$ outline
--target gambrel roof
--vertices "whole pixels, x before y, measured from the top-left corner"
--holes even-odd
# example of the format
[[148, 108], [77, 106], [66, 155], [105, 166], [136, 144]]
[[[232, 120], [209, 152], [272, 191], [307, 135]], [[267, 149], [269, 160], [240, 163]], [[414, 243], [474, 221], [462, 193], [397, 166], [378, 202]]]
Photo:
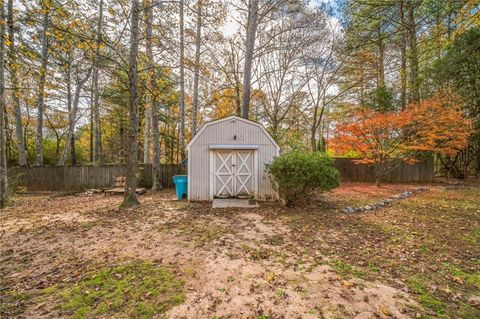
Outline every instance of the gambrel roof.
[[191, 145], [195, 143], [196, 139], [204, 132], [207, 127], [224, 122], [226, 122], [230, 120], [236, 120], [250, 124], [256, 126], [262, 130], [262, 131], [275, 146], [279, 151], [280, 147], [276, 141], [273, 138], [267, 131], [263, 125], [257, 122], [246, 119], [243, 118], [238, 116], [233, 115], [227, 117], [215, 120], [209, 121], [204, 123], [196, 134], [188, 144], [186, 149], [189, 149]]

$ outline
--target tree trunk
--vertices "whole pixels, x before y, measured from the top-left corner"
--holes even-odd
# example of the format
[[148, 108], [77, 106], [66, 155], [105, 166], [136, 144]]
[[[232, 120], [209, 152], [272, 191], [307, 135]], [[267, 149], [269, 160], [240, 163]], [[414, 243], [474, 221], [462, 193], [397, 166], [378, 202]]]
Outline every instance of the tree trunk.
[[13, 10], [13, 0], [8, 0], [8, 14], [7, 18], [8, 34], [10, 43], [8, 53], [8, 61], [10, 73], [10, 78], [12, 89], [12, 99], [14, 107], [15, 119], [15, 129], [19, 159], [19, 165], [22, 166], [27, 166], [25, 143], [23, 132], [22, 118], [20, 101], [19, 94], [19, 84], [17, 71], [19, 66], [17, 62], [15, 43], [14, 21]]
[[382, 162], [378, 162], [375, 167], [375, 185], [378, 187], [380, 187], [381, 179], [383, 172], [382, 174], [383, 168], [383, 164]]
[[277, 119], [275, 118], [272, 119], [271, 128], [271, 134], [274, 139], [274, 140], [278, 140], [278, 127], [279, 123]]
[[379, 55], [378, 56], [378, 80], [377, 87], [385, 87], [385, 64], [384, 66], [385, 60], [385, 45], [382, 32], [382, 26], [380, 22], [379, 23], [378, 28], [377, 33], [378, 31], [378, 40], [377, 38], [378, 51]]
[[[8, 118], [6, 111], [6, 107], [5, 108], [4, 110], [5, 114], [4, 118], [5, 132], [6, 146], [6, 156], [7, 164], [12, 158], [12, 148], [11, 143], [12, 139], [11, 136], [9, 128], [8, 130], [9, 125]], [[4, 104], [6, 106], [6, 103], [5, 101]], [[5, 92], [5, 87], [4, 90]]]
[[94, 101], [93, 103], [94, 97], [94, 80], [93, 82], [92, 80], [90, 90], [91, 88], [90, 97], [90, 107], [89, 128], [89, 159], [90, 163], [94, 163], [93, 159], [94, 139]]
[[158, 105], [155, 105], [152, 114], [152, 121], [153, 141], [154, 145], [153, 146], [153, 151], [152, 174], [152, 190], [157, 191], [162, 188], [161, 181], [161, 171], [160, 152], [161, 148], [160, 145], [159, 122], [158, 109]]
[[258, 0], [250, 0], [248, 8], [248, 16], [246, 34], [246, 47], [244, 69], [243, 89], [242, 104], [242, 117], [248, 120], [249, 114], [250, 102], [251, 82], [251, 78], [253, 58], [254, 49], [258, 18], [258, 9], [259, 5]]
[[97, 29], [96, 50], [94, 63], [93, 78], [93, 91], [94, 101], [93, 105], [94, 109], [93, 111], [94, 123], [94, 135], [93, 158], [93, 163], [98, 166], [102, 161], [101, 129], [100, 117], [99, 94], [99, 70], [100, 50], [100, 46], [102, 42], [102, 31], [103, 9], [103, 0], [100, 0], [99, 7], [99, 15], [97, 23]]
[[193, 90], [192, 113], [192, 138], [196, 134], [197, 130], [198, 116], [197, 117], [198, 111], [199, 79], [200, 67], [201, 41], [202, 14], [202, 0], [197, 0], [197, 6], [196, 37], [195, 61], [194, 70], [194, 85]]
[[186, 139], [185, 130], [185, 84], [184, 61], [184, 0], [180, 0], [180, 61], [180, 153], [182, 161], [184, 160], [185, 156], [185, 143], [186, 145], [185, 137]]
[[358, 67], [360, 67], [360, 72], [359, 87], [360, 85], [359, 94], [359, 98], [360, 104], [362, 107], [365, 103], [365, 74], [364, 65], [362, 64]]
[[151, 161], [150, 160], [150, 149], [151, 139], [150, 141], [151, 127], [152, 107], [151, 96], [147, 96], [147, 100], [145, 112], [145, 123], [144, 142], [144, 146], [143, 163], [148, 165]]
[[476, 163], [476, 167], [475, 174], [478, 181], [479, 183], [480, 181], [480, 155], [477, 154], [476, 159], [477, 157]]
[[313, 129], [311, 129], [310, 136], [310, 140], [312, 152], [316, 152], [317, 150], [317, 146], [316, 131]]
[[325, 153], [326, 153], [327, 149], [326, 148], [326, 139], [324, 138], [325, 132], [325, 130], [326, 122], [324, 121], [323, 120], [320, 126], [320, 131], [319, 140], [317, 146], [318, 151]]
[[[318, 133], [318, 129], [322, 127], [321, 126], [325, 109], [325, 102], [323, 98], [322, 103], [320, 107], [320, 102], [315, 103], [313, 115], [313, 119], [312, 125], [310, 129], [310, 140], [312, 151], [313, 152], [319, 151], [316, 135]], [[323, 135], [322, 133], [319, 138], [322, 139]]]
[[146, 18], [145, 16], [146, 23], [146, 53], [149, 72], [147, 83], [147, 87], [149, 88], [149, 92], [151, 104], [151, 115], [153, 142], [153, 151], [152, 174], [152, 190], [157, 191], [161, 189], [161, 178], [160, 155], [160, 145], [159, 122], [159, 107], [157, 99], [157, 89], [155, 65], [152, 49], [152, 41], [153, 37], [152, 33], [153, 11], [150, 0], [146, 0]]
[[312, 125], [310, 129], [310, 140], [312, 152], [316, 152], [317, 150], [317, 143], [316, 138], [317, 128], [316, 123], [317, 125], [318, 104], [315, 104], [315, 106], [313, 112], [313, 119]]
[[[75, 153], [74, 136], [75, 125], [77, 114], [80, 97], [81, 92], [84, 85], [88, 80], [90, 76], [92, 69], [89, 69], [87, 74], [81, 81], [77, 81], [74, 95], [73, 104], [72, 108], [69, 105], [69, 128], [66, 140], [66, 144], [58, 165], [64, 165], [69, 153], [71, 148], [73, 149], [71, 153], [72, 159], [72, 166], [76, 165]], [[71, 104], [70, 89], [70, 85], [68, 82], [67, 86], [69, 87], [69, 104]]]
[[119, 126], [120, 145], [120, 160], [122, 164], [125, 164], [126, 162], [126, 145], [125, 122], [123, 118], [121, 118], [120, 120], [119, 118], [120, 128]]
[[77, 166], [76, 154], [75, 143], [75, 138], [74, 134], [71, 134], [70, 137], [70, 142], [71, 148], [70, 146], [71, 160], [71, 166]]
[[[173, 126], [170, 133], [170, 147], [169, 160], [169, 164], [173, 164], [174, 162], [176, 139], [176, 135], [177, 129], [176, 131], [176, 126]], [[170, 131], [170, 127], [168, 127], [168, 131]]]
[[406, 1], [407, 17], [407, 27], [409, 35], [408, 39], [410, 48], [409, 56], [410, 64], [410, 76], [411, 98], [411, 102], [416, 102], [420, 101], [419, 80], [419, 67], [417, 45], [416, 27], [415, 18], [415, 9], [412, 1]]
[[42, 2], [42, 8], [44, 12], [42, 20], [41, 43], [42, 50], [41, 51], [41, 65], [40, 72], [39, 85], [37, 95], [37, 120], [36, 143], [36, 165], [39, 166], [43, 165], [43, 125], [44, 103], [44, 98], [46, 75], [47, 71], [48, 53], [48, 43], [47, 30], [49, 26], [49, 15], [50, 11], [49, 7]]
[[126, 183], [124, 199], [121, 206], [124, 207], [131, 207], [139, 205], [136, 193], [137, 183], [137, 162], [138, 127], [138, 120], [137, 116], [138, 102], [138, 76], [137, 63], [138, 47], [139, 25], [139, 13], [140, 9], [138, 0], [132, 0], [131, 5], [131, 35], [130, 42], [129, 65], [129, 106], [128, 110], [129, 116], [128, 138], [126, 162]]
[[[68, 128], [69, 131], [73, 129], [72, 124], [71, 118], [72, 114], [72, 94], [71, 89], [72, 91], [71, 84], [71, 63], [72, 65], [71, 52], [68, 57], [69, 58], [67, 68], [66, 78], [67, 94], [67, 108], [69, 117]], [[64, 165], [64, 163], [68, 154], [68, 146], [70, 141], [68, 133], [67, 136], [64, 151], [60, 157], [58, 165]]]
[[480, 134], [477, 134], [476, 141], [476, 147], [477, 151], [475, 157], [476, 155], [476, 163], [475, 174], [478, 181], [479, 183], [480, 181]]
[[236, 83], [235, 86], [235, 95], [236, 93], [235, 100], [235, 107], [236, 105], [235, 113], [236, 111], [235, 115], [240, 116], [241, 116], [242, 112], [242, 107], [241, 102], [242, 104], [241, 93], [240, 83]]
[[[180, 143], [178, 143], [176, 144], [175, 157], [175, 163], [178, 164], [179, 164], [180, 160], [181, 160], [180, 155], [179, 157], [181, 151], [180, 150]], [[177, 140], [181, 139], [180, 138], [181, 133], [181, 129], [179, 127], [179, 129], [175, 131], [179, 131], [175, 134], [177, 134]]]
[[405, 7], [404, 0], [400, 0], [400, 8], [401, 28], [401, 36], [400, 41], [401, 41], [400, 45], [401, 55], [400, 59], [401, 59], [400, 77], [401, 87], [400, 100], [401, 110], [405, 110], [407, 102], [407, 76], [406, 78], [407, 70], [407, 56], [406, 52], [407, 48], [407, 40], [404, 26], [405, 24], [405, 18], [404, 5]]
[[[5, 99], [4, 64], [5, 33], [5, 24], [1, 22], [0, 27], [0, 208], [4, 208], [8, 203], [8, 189], [7, 174], [6, 143], [5, 134]], [[5, 22], [5, 14], [3, 0], [0, 4], [0, 20]]]

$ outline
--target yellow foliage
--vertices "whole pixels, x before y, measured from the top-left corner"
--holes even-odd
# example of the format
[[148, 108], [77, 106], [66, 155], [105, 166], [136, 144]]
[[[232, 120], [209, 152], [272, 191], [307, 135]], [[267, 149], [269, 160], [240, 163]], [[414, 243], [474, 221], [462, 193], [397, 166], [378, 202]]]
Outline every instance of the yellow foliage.
[[240, 101], [236, 92], [234, 88], [228, 88], [215, 92], [214, 91], [212, 98], [214, 107], [213, 110], [213, 119], [217, 119], [225, 117], [231, 115], [235, 114], [239, 106]]

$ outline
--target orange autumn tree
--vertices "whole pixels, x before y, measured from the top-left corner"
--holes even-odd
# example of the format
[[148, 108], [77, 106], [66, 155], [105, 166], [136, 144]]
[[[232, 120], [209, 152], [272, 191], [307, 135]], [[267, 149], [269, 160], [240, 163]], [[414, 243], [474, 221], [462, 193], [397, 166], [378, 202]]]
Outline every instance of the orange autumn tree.
[[401, 161], [412, 163], [416, 162], [419, 156], [426, 153], [438, 155], [442, 158], [453, 158], [468, 146], [468, 138], [471, 133], [471, 122], [466, 118], [461, 109], [461, 101], [452, 91], [447, 90], [438, 93], [428, 99], [416, 104], [409, 105], [406, 110], [399, 112], [377, 112], [370, 110], [364, 110], [356, 113], [346, 121], [339, 124], [336, 128], [336, 133], [330, 144], [332, 149], [338, 154], [343, 155], [353, 152], [358, 158], [353, 162], [375, 165], [375, 175], [376, 184], [379, 185], [381, 178], [397, 167]]
[[382, 177], [394, 169], [399, 165], [399, 161], [393, 161], [390, 159], [398, 159], [410, 162], [412, 161], [411, 154], [408, 144], [410, 137], [410, 125], [413, 120], [411, 113], [407, 111], [398, 113], [388, 112], [377, 112], [370, 110], [364, 110], [354, 114], [348, 121], [343, 122], [337, 125], [335, 137], [330, 141], [330, 148], [337, 153], [343, 155], [353, 152], [358, 158], [354, 162], [359, 163], [375, 165], [375, 180], [377, 185], [379, 185]]
[[464, 113], [461, 108], [462, 104], [462, 100], [450, 90], [445, 90], [436, 94], [430, 98], [419, 103], [410, 105], [409, 108], [413, 116], [412, 128], [415, 133], [415, 137], [411, 142], [410, 149], [421, 152], [428, 152], [436, 154], [444, 166], [448, 177], [451, 169], [455, 164], [457, 156], [468, 147], [468, 142], [469, 136], [473, 133], [472, 122], [466, 118]]

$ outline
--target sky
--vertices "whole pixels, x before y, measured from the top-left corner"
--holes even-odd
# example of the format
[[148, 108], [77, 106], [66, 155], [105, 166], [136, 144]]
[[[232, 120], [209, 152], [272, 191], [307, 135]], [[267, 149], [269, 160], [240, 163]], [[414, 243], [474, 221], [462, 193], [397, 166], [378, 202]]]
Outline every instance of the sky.
[[[227, 20], [221, 29], [224, 36], [227, 37], [232, 37], [239, 30], [240, 26], [235, 20], [236, 17], [239, 17], [239, 11], [232, 4], [228, 4], [227, 12], [228, 12]], [[324, 5], [332, 8], [332, 12], [329, 13], [334, 24], [339, 24], [338, 8], [339, 0], [310, 0], [310, 5], [315, 6], [320, 6]]]

